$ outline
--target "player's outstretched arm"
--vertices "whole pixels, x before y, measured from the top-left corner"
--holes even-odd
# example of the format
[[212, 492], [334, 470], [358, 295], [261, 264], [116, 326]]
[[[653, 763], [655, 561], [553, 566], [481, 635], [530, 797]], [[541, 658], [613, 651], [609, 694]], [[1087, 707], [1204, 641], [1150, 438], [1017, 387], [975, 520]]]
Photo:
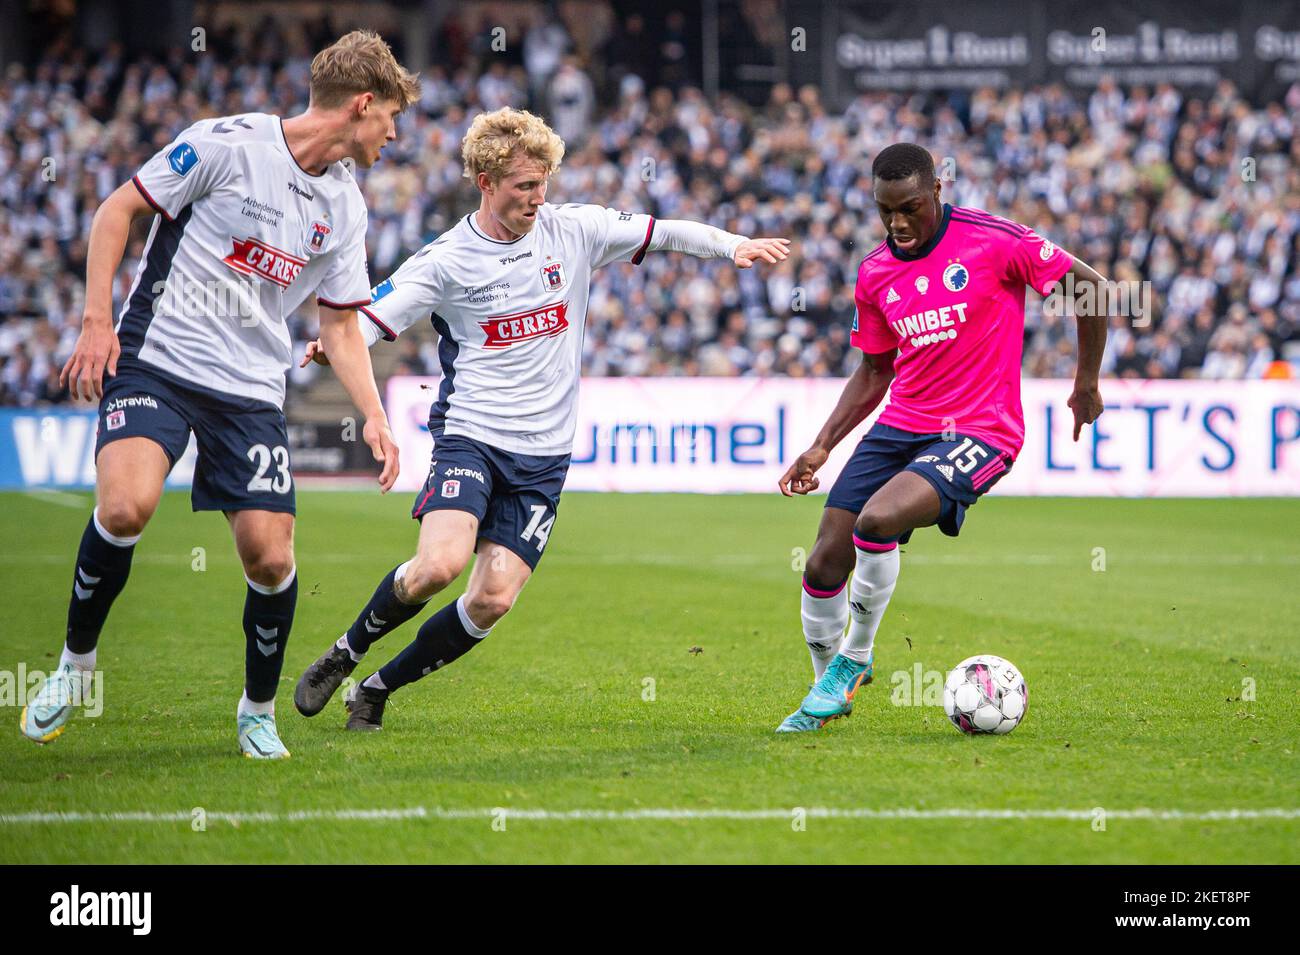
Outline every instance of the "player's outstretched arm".
[[99, 208], [93, 218], [88, 246], [86, 292], [82, 328], [72, 354], [61, 370], [59, 381], [61, 387], [67, 385], [73, 398], [102, 398], [103, 373], [116, 376], [120, 347], [113, 325], [112, 306], [112, 282], [123, 257], [131, 225], [135, 218], [153, 214], [154, 210], [131, 181], [114, 191]]
[[1073, 440], [1078, 442], [1083, 425], [1095, 422], [1105, 408], [1099, 389], [1099, 373], [1107, 336], [1108, 317], [1105, 305], [1109, 300], [1104, 277], [1076, 258], [1068, 273], [1073, 278], [1075, 293], [1075, 307], [1079, 353], [1074, 388], [1068, 403], [1074, 417]]
[[650, 251], [674, 251], [704, 258], [730, 258], [739, 268], [749, 269], [758, 261], [774, 264], [789, 257], [790, 241], [784, 238], [763, 238], [753, 239], [727, 232], [705, 224], [688, 220], [656, 220], [650, 246]]
[[834, 447], [875, 409], [883, 399], [894, 374], [893, 366], [896, 350], [876, 354], [864, 353], [862, 363], [848, 380], [835, 407], [811, 447], [800, 455], [778, 482], [781, 492], [788, 497], [798, 494], [806, 494], [817, 489], [821, 483], [814, 473], [825, 463]]
[[356, 310], [336, 310], [323, 305], [320, 309], [320, 347], [353, 402], [364, 417], [363, 438], [382, 467], [378, 481], [384, 494], [391, 489], [399, 473], [399, 453], [380, 399], [371, 364], [368, 345], [360, 329]]

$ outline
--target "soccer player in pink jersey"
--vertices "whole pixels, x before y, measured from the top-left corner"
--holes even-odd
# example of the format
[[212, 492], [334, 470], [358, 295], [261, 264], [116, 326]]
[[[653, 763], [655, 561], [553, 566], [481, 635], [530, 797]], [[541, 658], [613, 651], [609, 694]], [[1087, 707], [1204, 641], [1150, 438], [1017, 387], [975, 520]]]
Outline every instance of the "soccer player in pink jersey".
[[944, 535], [957, 536], [967, 510], [1008, 472], [1023, 444], [1024, 428], [1019, 389], [1026, 285], [1046, 295], [1069, 274], [1076, 293], [1079, 357], [1073, 392], [1068, 402], [1074, 417], [1074, 439], [1103, 412], [1098, 380], [1107, 322], [1090, 304], [1103, 301], [1100, 274], [1026, 227], [986, 212], [943, 203], [930, 152], [912, 143], [898, 143], [883, 149], [873, 163], [874, 197], [888, 237], [861, 262], [855, 292], [857, 310], [850, 341], [865, 354], [811, 448], [800, 455], [778, 482], [783, 495], [806, 494], [820, 486], [816, 474], [836, 445], [880, 404], [888, 389], [890, 401], [832, 487], [803, 579], [801, 615], [817, 681], [798, 709], [783, 721], [777, 732], [810, 731], [851, 712], [856, 689], [871, 680], [874, 638], [899, 576], [899, 546], [918, 528], [937, 524]]

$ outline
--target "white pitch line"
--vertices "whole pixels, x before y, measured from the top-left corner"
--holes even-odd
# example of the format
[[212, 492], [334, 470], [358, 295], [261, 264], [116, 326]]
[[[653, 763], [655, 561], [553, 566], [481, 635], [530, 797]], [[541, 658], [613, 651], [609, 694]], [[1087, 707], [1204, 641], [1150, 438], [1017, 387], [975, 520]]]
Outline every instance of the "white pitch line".
[[79, 494], [53, 489], [42, 489], [24, 492], [27, 497], [53, 504], [76, 509], [84, 509], [94, 502], [89, 492]]
[[[765, 554], [730, 554], [702, 555], [685, 559], [679, 554], [632, 554], [576, 555], [557, 553], [549, 560], [562, 564], [581, 566], [604, 566], [612, 563], [672, 567], [762, 568], [789, 567], [790, 557], [779, 555], [775, 558]], [[902, 559], [912, 565], [967, 566], [1058, 566], [1086, 570], [1092, 557], [1075, 558], [1057, 555], [1023, 553], [982, 555], [952, 554], [911, 554]], [[1125, 567], [1156, 566], [1210, 566], [1287, 567], [1300, 565], [1300, 555], [1281, 554], [1227, 555], [1202, 554], [1152, 554], [1125, 558]], [[39, 564], [63, 565], [69, 563], [75, 550], [60, 554], [24, 553], [0, 554], [0, 564], [26, 565]], [[188, 567], [193, 559], [189, 551], [181, 553], [136, 553], [133, 564]], [[312, 564], [382, 566], [382, 561], [377, 562], [349, 553], [315, 553], [310, 557]], [[224, 552], [217, 558], [230, 568], [238, 567], [233, 553]]]
[[[414, 819], [461, 820], [503, 818], [536, 821], [734, 820], [738, 821], [789, 820], [798, 812], [812, 819], [900, 820], [1056, 820], [1091, 821], [1101, 813], [1109, 820], [1189, 821], [1198, 822], [1300, 819], [1300, 808], [1194, 810], [1136, 808], [1132, 809], [961, 809], [792, 807], [771, 809], [716, 809], [654, 808], [619, 810], [570, 809], [562, 810], [499, 807], [455, 808], [414, 806], [409, 808], [231, 812], [206, 811], [205, 820], [235, 823], [289, 823], [307, 821], [394, 821]], [[147, 824], [190, 823], [195, 811], [154, 812], [140, 811], [108, 812], [70, 812], [0, 813], [0, 826], [87, 823], [136, 823]]]

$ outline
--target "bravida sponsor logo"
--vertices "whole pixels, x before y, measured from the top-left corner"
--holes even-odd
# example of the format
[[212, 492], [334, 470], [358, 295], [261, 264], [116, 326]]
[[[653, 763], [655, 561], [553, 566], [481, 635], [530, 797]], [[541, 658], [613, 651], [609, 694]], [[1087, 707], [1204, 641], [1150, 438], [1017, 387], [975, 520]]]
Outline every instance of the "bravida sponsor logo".
[[232, 239], [233, 251], [222, 260], [229, 266], [239, 272], [264, 278], [285, 289], [297, 278], [305, 264], [305, 260], [265, 244], [254, 238], [244, 240]]
[[493, 349], [508, 347], [528, 340], [559, 335], [568, 330], [567, 314], [567, 302], [563, 302], [511, 315], [493, 317], [487, 321], [479, 323], [486, 336], [484, 347]]
[[448, 478], [468, 477], [472, 478], [480, 483], [486, 483], [483, 473], [477, 470], [463, 467], [449, 467], [444, 470], [444, 476]]
[[134, 935], [148, 935], [151, 930], [151, 893], [147, 891], [117, 892], [83, 892], [73, 883], [69, 892], [56, 892], [51, 897], [50, 923], [54, 926], [130, 926]]

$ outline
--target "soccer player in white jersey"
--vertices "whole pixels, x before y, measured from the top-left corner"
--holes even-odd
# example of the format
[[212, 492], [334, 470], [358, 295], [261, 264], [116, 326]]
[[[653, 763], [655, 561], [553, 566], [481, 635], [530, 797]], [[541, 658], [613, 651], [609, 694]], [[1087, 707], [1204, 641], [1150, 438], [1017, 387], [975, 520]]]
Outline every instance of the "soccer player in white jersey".
[[[365, 248], [367, 213], [362, 195], [344, 159], [369, 168], [395, 134], [395, 117], [418, 96], [418, 80], [399, 65], [381, 37], [358, 30], [318, 54], [312, 62], [308, 111], [290, 119], [255, 113], [200, 121], [180, 134], [103, 203], [92, 222], [87, 269], [87, 299], [82, 332], [61, 377], [76, 397], [100, 399], [96, 454], [97, 504], [80, 541], [61, 663], [21, 714], [23, 734], [38, 742], [50, 742], [62, 732], [95, 665], [97, 643], [112, 603], [126, 583], [136, 543], [159, 503], [165, 479], [194, 433], [199, 450], [192, 491], [193, 510], [221, 510], [228, 518], [248, 584], [242, 625], [246, 636], [245, 686], [235, 716], [240, 749], [251, 758], [288, 757], [275, 727], [274, 701], [298, 593], [292, 544], [295, 505], [283, 406], [285, 374], [293, 358], [285, 318], [313, 293], [320, 310], [321, 335], [340, 379], [365, 418], [364, 439], [383, 466], [379, 484], [387, 491], [398, 474], [398, 455], [378, 394], [356, 310], [370, 300]], [[132, 220], [155, 215], [136, 278], [115, 326], [110, 323], [112, 278], [120, 265]]]
[[466, 593], [425, 620], [412, 644], [346, 694], [349, 729], [379, 730], [385, 701], [392, 692], [448, 664], [481, 642], [510, 608], [539, 561], [553, 531], [574, 437], [583, 335], [592, 270], [614, 262], [640, 263], [647, 252], [660, 250], [731, 259], [740, 269], [787, 258], [786, 239], [750, 239], [695, 222], [666, 220], [590, 205], [545, 203], [548, 180], [563, 159], [564, 143], [537, 116], [508, 108], [477, 116], [461, 146], [465, 172], [482, 193], [479, 208], [413, 256], [373, 292], [373, 301], [362, 309], [368, 340], [394, 339], [401, 331], [430, 317], [439, 334], [443, 380], [428, 422], [434, 441], [430, 473], [412, 511], [420, 526], [417, 554], [388, 573], [349, 629], [302, 675], [294, 704], [306, 716], [318, 713], [376, 640], [415, 616], [477, 556]]

